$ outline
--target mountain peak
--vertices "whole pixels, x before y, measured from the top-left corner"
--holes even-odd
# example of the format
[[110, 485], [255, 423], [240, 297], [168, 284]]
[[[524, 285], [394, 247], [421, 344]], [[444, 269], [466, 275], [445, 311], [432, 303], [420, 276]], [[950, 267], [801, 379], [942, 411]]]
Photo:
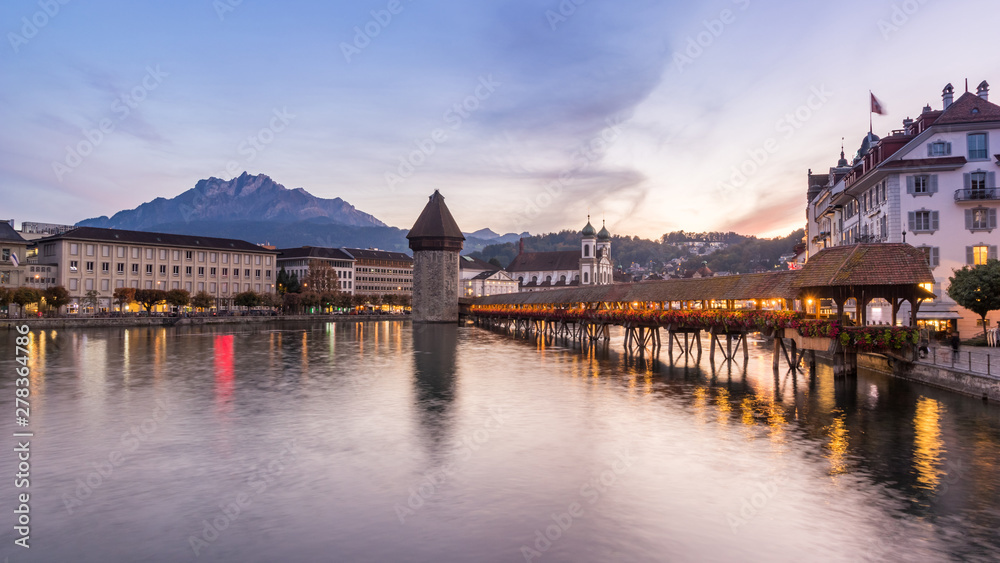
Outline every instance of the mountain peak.
[[244, 171], [240, 176], [227, 181], [214, 177], [198, 181], [194, 187], [170, 199], [158, 197], [131, 210], [120, 211], [110, 218], [100, 217], [82, 221], [77, 225], [136, 230], [149, 230], [158, 224], [199, 221], [231, 221], [246, 220], [291, 222], [305, 220], [315, 220], [351, 226], [386, 226], [374, 216], [362, 212], [340, 198], [326, 199], [314, 196], [302, 188], [288, 189], [264, 174], [252, 175]]

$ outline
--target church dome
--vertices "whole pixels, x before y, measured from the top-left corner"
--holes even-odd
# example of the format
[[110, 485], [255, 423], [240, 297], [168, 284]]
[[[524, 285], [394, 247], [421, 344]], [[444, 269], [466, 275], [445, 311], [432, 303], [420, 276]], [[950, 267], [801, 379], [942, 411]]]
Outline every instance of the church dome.
[[602, 229], [597, 233], [598, 240], [605, 241], [610, 240], [611, 234], [606, 228], [606, 226], [602, 225]]
[[863, 156], [869, 152], [880, 139], [878, 136], [870, 132], [863, 139], [860, 147], [858, 153], [859, 156]]
[[581, 235], [585, 237], [594, 237], [596, 234], [596, 230], [591, 224], [588, 216], [588, 221], [585, 227], [581, 230]]

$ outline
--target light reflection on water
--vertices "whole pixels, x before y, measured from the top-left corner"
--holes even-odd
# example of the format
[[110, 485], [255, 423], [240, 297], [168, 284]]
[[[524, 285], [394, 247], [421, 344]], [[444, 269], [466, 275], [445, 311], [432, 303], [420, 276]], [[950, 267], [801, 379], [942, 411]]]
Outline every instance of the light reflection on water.
[[[813, 373], [773, 372], [765, 346], [753, 346], [747, 367], [680, 360], [676, 364], [621, 355], [621, 334], [608, 346], [574, 350], [563, 343], [518, 339], [478, 329], [387, 322], [361, 323], [50, 331], [31, 335], [33, 548], [16, 561], [173, 561], [194, 559], [192, 537], [205, 561], [523, 561], [525, 553], [538, 552], [538, 561], [801, 560], [990, 559], [1000, 545], [1000, 409], [974, 400], [874, 374], [836, 380], [822, 362]], [[0, 369], [12, 371], [13, 338], [0, 339]], [[230, 523], [225, 510], [243, 494], [249, 502]], [[115, 451], [125, 460], [102, 476], [96, 473]], [[205, 526], [217, 520], [227, 526], [210, 540]], [[14, 473], [10, 456], [3, 457], [0, 471]], [[573, 502], [583, 513], [566, 521]], [[12, 381], [2, 380], [0, 392], [12, 393]], [[16, 493], [5, 483], [4, 499]]]

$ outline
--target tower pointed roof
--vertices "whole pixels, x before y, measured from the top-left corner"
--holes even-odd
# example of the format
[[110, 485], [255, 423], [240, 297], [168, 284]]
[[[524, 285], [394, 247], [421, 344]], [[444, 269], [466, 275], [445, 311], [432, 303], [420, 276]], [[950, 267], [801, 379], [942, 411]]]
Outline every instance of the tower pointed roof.
[[455, 220], [444, 202], [444, 197], [436, 189], [423, 210], [406, 236], [409, 241], [410, 248], [415, 251], [422, 250], [461, 250], [465, 238]]
[[587, 223], [581, 232], [582, 236], [587, 238], [596, 236], [596, 229], [591, 225], [590, 221], [590, 217], [588, 214], [588, 219]]

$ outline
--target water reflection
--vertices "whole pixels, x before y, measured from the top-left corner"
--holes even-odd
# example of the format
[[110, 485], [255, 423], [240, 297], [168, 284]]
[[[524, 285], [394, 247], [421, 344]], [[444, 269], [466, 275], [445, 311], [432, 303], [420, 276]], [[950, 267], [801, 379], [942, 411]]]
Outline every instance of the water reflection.
[[944, 447], [941, 437], [941, 431], [940, 422], [942, 406], [938, 401], [922, 396], [917, 403], [914, 418], [914, 465], [917, 475], [917, 481], [922, 488], [935, 489], [940, 484], [942, 471], [942, 458], [944, 451]]
[[458, 339], [458, 327], [453, 324], [438, 324], [426, 323], [415, 327], [413, 331], [413, 350], [415, 401], [419, 417], [433, 443], [435, 449], [448, 439], [449, 410], [455, 400], [456, 376], [456, 355]]

